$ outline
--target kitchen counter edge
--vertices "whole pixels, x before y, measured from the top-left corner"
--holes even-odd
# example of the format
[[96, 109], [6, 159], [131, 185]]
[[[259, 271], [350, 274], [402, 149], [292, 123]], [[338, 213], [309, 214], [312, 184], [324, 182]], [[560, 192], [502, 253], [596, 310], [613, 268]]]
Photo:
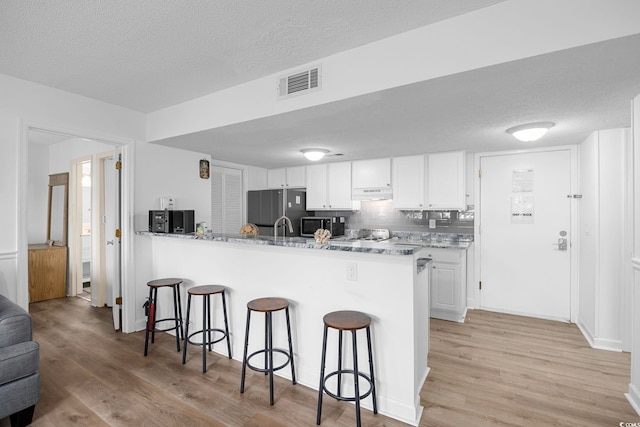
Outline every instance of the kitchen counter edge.
[[388, 242], [363, 244], [359, 242], [330, 242], [326, 244], [319, 244], [312, 239], [297, 237], [279, 237], [231, 235], [209, 233], [203, 236], [197, 236], [193, 234], [156, 233], [147, 231], [137, 231], [136, 235], [169, 238], [174, 238], [192, 240], [200, 240], [255, 245], [287, 247], [348, 252], [354, 252], [389, 255], [411, 255], [425, 248], [440, 248], [466, 250], [472, 242], [441, 242], [435, 243], [386, 241]]

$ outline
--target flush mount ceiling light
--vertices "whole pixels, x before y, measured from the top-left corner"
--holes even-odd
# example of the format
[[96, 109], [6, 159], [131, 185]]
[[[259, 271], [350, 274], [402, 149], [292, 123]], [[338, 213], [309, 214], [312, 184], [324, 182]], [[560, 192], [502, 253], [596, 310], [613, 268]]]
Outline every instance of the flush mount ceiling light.
[[555, 125], [551, 122], [539, 122], [533, 123], [525, 124], [513, 127], [505, 130], [519, 140], [525, 142], [535, 141], [539, 139], [546, 134], [549, 129]]
[[318, 148], [307, 148], [309, 149], [304, 149], [300, 150], [308, 160], [313, 161], [318, 161], [324, 157], [329, 151], [330, 150]]

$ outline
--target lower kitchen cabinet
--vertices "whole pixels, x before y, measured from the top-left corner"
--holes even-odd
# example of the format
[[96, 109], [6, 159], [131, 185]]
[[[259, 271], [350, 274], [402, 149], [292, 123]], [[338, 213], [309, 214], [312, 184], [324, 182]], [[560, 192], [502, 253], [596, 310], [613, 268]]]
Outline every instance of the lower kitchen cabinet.
[[456, 249], [434, 249], [432, 248], [428, 250], [428, 255], [432, 260], [431, 267], [430, 282], [431, 290], [430, 294], [431, 300], [431, 306], [430, 317], [446, 320], [460, 322], [464, 322], [467, 308], [466, 303], [466, 262], [467, 257], [466, 250]]

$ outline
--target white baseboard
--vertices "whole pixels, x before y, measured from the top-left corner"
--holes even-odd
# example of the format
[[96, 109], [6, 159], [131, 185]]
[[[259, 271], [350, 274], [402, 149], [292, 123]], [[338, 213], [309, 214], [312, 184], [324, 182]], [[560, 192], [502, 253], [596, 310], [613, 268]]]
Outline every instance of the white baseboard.
[[605, 339], [601, 338], [595, 338], [595, 344], [592, 348], [598, 349], [617, 352], [622, 352], [622, 341], [618, 340]]
[[431, 309], [430, 312], [430, 317], [439, 319], [461, 323], [464, 323], [465, 317], [466, 317], [467, 309], [465, 308], [464, 312], [460, 313], [461, 312], [454, 312], [445, 310]]
[[601, 338], [594, 337], [590, 330], [579, 320], [576, 324], [588, 343], [592, 348], [597, 349], [618, 352], [622, 352], [622, 340], [616, 340]]
[[628, 393], [625, 393], [625, 396], [630, 403], [634, 410], [640, 415], [640, 392], [633, 384], [629, 384], [629, 386]]

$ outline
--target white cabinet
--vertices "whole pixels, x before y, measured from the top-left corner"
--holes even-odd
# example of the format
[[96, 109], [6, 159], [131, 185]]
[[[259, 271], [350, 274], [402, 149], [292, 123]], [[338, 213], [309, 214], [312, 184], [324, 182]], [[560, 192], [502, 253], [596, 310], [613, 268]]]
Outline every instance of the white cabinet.
[[428, 210], [447, 210], [451, 209], [460, 210], [466, 209], [465, 181], [465, 157], [466, 155], [464, 151], [429, 154], [426, 157], [426, 206]]
[[391, 187], [391, 159], [387, 158], [382, 158], [380, 159], [375, 159], [355, 161], [352, 162], [352, 186], [354, 189], [367, 188], [378, 188]]
[[297, 167], [281, 168], [268, 170], [267, 175], [267, 186], [271, 189], [276, 189], [285, 187], [290, 188], [304, 188], [306, 185], [306, 166], [299, 166]]
[[351, 162], [336, 163], [315, 165], [307, 166], [306, 183], [307, 193], [307, 210], [352, 210], [351, 191]]
[[425, 178], [424, 180], [425, 158], [424, 154], [415, 156], [410, 156], [393, 158], [392, 170], [393, 198], [393, 207], [397, 209], [424, 209], [425, 191]]
[[393, 206], [397, 209], [433, 210], [466, 210], [465, 179], [465, 152], [461, 151], [393, 158]]
[[427, 251], [427, 256], [432, 259], [430, 277], [431, 317], [451, 321], [463, 322], [466, 315], [466, 250], [456, 249], [439, 249], [429, 248]]

